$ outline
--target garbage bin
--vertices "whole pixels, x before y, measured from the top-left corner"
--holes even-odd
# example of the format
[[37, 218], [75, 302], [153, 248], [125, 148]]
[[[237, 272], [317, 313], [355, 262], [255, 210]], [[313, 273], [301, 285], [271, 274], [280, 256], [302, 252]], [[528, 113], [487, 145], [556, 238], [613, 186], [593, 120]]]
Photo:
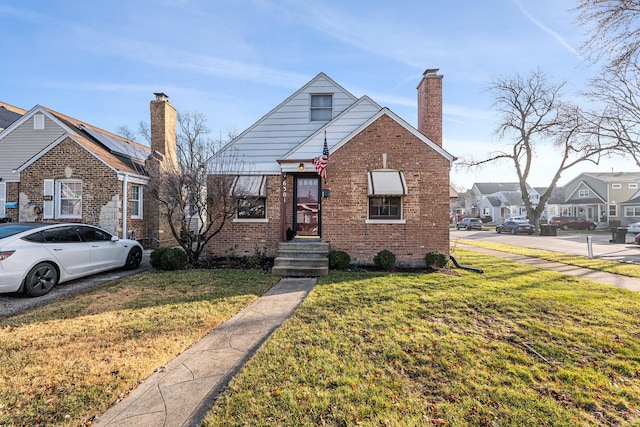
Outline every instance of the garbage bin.
[[545, 224], [541, 225], [540, 226], [540, 235], [543, 236], [557, 236], [557, 226], [556, 226]]
[[616, 237], [614, 238], [614, 242], [623, 244], [626, 243], [626, 236], [628, 229], [623, 227], [618, 227], [617, 230]]

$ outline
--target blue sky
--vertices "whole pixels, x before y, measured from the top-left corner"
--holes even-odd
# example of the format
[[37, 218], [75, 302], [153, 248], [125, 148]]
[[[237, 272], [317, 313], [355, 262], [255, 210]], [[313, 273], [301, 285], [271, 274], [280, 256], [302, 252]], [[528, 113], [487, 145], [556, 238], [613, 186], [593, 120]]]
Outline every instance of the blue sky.
[[[578, 51], [584, 31], [576, 26], [572, 0], [320, 0], [113, 0], [106, 2], [71, 0], [35, 0], [0, 4], [0, 26], [2, 30], [2, 76], [0, 100], [27, 109], [39, 104], [113, 132], [122, 124], [136, 130], [139, 121], [149, 121], [149, 104], [154, 92], [165, 92], [178, 110], [203, 112], [215, 136], [245, 129], [320, 72], [324, 72], [356, 96], [368, 95], [415, 126], [416, 120], [416, 87], [425, 68], [439, 68], [443, 76], [444, 148], [454, 155], [481, 158], [504, 145], [493, 133], [496, 123], [491, 96], [486, 90], [491, 78], [523, 74], [539, 69], [552, 78], [569, 80], [568, 90], [579, 90], [596, 70], [583, 62]], [[450, 180], [459, 187], [470, 188], [473, 182], [516, 181], [516, 175], [507, 164], [470, 171], [453, 168]], [[618, 158], [576, 169], [561, 178], [561, 185], [582, 171], [635, 170], [632, 161]], [[531, 185], [545, 186], [553, 168], [549, 152], [541, 149]]]

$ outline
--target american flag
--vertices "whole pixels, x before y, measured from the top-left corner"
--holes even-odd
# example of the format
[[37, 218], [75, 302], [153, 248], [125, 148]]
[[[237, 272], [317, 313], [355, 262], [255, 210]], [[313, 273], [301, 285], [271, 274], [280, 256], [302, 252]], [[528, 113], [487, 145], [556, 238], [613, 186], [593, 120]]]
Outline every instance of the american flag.
[[320, 157], [314, 158], [312, 162], [318, 174], [323, 178], [326, 184], [326, 170], [329, 154], [326, 136], [326, 130], [325, 132], [324, 145], [322, 154]]

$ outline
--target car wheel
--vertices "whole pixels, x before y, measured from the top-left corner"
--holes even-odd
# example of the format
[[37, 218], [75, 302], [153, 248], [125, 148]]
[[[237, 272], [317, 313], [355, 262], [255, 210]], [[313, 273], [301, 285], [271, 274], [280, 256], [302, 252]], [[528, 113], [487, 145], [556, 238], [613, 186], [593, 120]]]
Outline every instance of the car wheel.
[[517, 230], [516, 229], [512, 229], [511, 232], [511, 234], [515, 235], [516, 233], [517, 235]]
[[142, 259], [142, 250], [138, 247], [133, 247], [129, 252], [127, 256], [126, 262], [124, 267], [128, 270], [133, 270], [139, 267]]
[[499, 228], [497, 228], [496, 231], [498, 234], [502, 234], [501, 233], [502, 230]]
[[47, 262], [43, 262], [33, 267], [26, 276], [24, 284], [24, 291], [29, 295], [34, 297], [41, 296], [47, 293], [58, 283], [59, 277], [58, 272], [52, 264]]
[[569, 229], [569, 225], [567, 224], [563, 225], [562, 228], [561, 226], [562, 230], [567, 230]]
[[596, 226], [593, 224], [592, 224], [588, 226], [588, 230], [595, 230]]

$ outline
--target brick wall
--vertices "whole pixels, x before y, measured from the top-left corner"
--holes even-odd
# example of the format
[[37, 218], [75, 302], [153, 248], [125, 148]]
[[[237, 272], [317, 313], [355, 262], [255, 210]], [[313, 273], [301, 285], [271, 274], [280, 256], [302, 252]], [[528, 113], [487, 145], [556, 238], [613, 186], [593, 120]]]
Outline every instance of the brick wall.
[[[449, 198], [449, 162], [388, 116], [383, 116], [334, 153], [329, 159], [327, 187], [330, 193], [329, 198], [323, 199], [322, 214], [322, 240], [329, 242], [332, 249], [344, 250], [357, 262], [371, 262], [376, 253], [383, 249], [391, 250], [401, 262], [420, 263], [428, 251], [449, 252], [448, 208]], [[367, 184], [367, 171], [383, 168], [382, 153], [387, 154], [387, 168], [403, 171], [407, 186], [407, 196], [403, 198], [403, 216], [406, 224], [367, 224], [368, 209]]]
[[[19, 182], [6, 182], [6, 202], [15, 202], [19, 201]], [[18, 213], [18, 208], [5, 208], [5, 214], [12, 222], [18, 221], [19, 218]]]

